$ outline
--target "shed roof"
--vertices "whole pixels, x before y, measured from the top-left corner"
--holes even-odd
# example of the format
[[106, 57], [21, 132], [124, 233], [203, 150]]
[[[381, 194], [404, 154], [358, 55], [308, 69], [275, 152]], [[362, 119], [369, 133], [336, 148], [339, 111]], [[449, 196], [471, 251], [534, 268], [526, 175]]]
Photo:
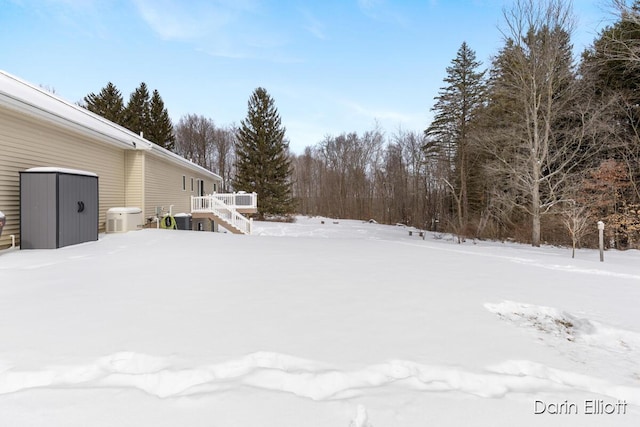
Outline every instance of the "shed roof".
[[76, 175], [80, 175], [96, 177], [98, 176], [95, 173], [81, 170], [64, 168], [54, 167], [35, 167], [33, 168], [29, 168], [24, 172], [37, 173], [58, 173]]
[[139, 135], [96, 114], [84, 108], [67, 101], [50, 92], [29, 83], [0, 69], [0, 106], [19, 112], [56, 125], [94, 138], [106, 144], [129, 150], [144, 150], [167, 160], [173, 163], [210, 176], [215, 179], [222, 180], [220, 176], [164, 148], [145, 139]]

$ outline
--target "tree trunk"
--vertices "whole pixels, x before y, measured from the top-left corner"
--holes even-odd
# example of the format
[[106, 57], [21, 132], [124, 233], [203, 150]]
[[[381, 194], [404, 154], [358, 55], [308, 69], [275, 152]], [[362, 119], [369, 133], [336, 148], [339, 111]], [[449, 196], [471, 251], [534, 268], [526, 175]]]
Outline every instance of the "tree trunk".
[[460, 217], [460, 229], [462, 230], [467, 221], [468, 215], [468, 200], [467, 189], [466, 150], [466, 143], [465, 143], [462, 151], [460, 154], [460, 177], [459, 175], [460, 182], [460, 186], [459, 205], [458, 213]]
[[532, 246], [536, 247], [540, 247], [541, 229], [541, 219], [540, 204], [539, 183], [536, 181], [533, 187], [532, 196]]

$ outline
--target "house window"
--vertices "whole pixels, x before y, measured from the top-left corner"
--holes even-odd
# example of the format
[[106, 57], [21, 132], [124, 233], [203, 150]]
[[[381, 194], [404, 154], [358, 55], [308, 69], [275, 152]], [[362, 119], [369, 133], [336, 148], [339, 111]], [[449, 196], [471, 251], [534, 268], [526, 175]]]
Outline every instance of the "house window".
[[186, 191], [186, 177], [184, 174], [182, 177], [182, 190], [185, 191]]
[[214, 193], [217, 192], [217, 185], [215, 182], [213, 185], [213, 189]]
[[194, 190], [194, 178], [192, 177], [190, 178], [190, 182], [191, 192], [195, 191]]

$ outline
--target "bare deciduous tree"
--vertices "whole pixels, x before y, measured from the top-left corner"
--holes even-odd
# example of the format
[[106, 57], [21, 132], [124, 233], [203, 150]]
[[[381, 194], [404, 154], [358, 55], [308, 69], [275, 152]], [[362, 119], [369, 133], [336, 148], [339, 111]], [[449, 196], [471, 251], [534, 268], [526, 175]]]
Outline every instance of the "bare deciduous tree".
[[593, 225], [594, 222], [590, 214], [588, 206], [579, 204], [574, 199], [567, 199], [564, 203], [560, 211], [561, 219], [569, 234], [572, 242], [572, 258], [575, 258], [575, 251], [581, 240]]
[[212, 144], [212, 150], [209, 151], [212, 158], [211, 164], [215, 166], [216, 168], [215, 172], [219, 174], [223, 179], [224, 186], [223, 191], [229, 191], [229, 185], [231, 177], [234, 172], [234, 152], [236, 131], [234, 126], [231, 126], [223, 128], [216, 128], [214, 132]]
[[[235, 138], [235, 131], [233, 126], [222, 128], [217, 128], [213, 120], [200, 115], [188, 114], [180, 119], [176, 127], [176, 144], [175, 149], [177, 153], [199, 165], [220, 175], [223, 179], [225, 187], [227, 186], [233, 173], [233, 161]], [[220, 190], [229, 190], [227, 187]]]
[[294, 156], [293, 160], [295, 181], [294, 192], [301, 213], [334, 217], [372, 219], [386, 223], [399, 223], [424, 227], [428, 213], [437, 205], [428, 198], [431, 182], [427, 175], [427, 166], [422, 148], [426, 140], [423, 132], [398, 132], [387, 142], [378, 127], [361, 135], [354, 132], [337, 136], [328, 136], [314, 147], [307, 147], [302, 155]]
[[211, 170], [210, 153], [215, 130], [215, 126], [213, 120], [194, 114], [188, 114], [180, 119], [176, 127], [176, 152], [180, 155], [207, 169]]
[[502, 196], [506, 196], [505, 201], [521, 208], [530, 216], [532, 228], [531, 242], [533, 246], [539, 246], [541, 238], [541, 216], [559, 201], [559, 187], [570, 168], [579, 163], [577, 157], [585, 150], [580, 140], [569, 141], [560, 124], [575, 101], [570, 39], [573, 23], [570, 5], [562, 0], [517, 0], [511, 10], [505, 10], [505, 47], [495, 62], [497, 76], [493, 82], [494, 99], [501, 99], [500, 117], [501, 125], [493, 129], [493, 135], [485, 135], [485, 145], [493, 160], [489, 168], [494, 174], [503, 180]]

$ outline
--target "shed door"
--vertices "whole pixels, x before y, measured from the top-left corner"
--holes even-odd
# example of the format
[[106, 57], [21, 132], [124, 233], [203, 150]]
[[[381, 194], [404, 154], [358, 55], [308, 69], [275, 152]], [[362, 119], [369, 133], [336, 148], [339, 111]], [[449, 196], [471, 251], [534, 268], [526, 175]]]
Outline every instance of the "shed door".
[[98, 230], [98, 181], [96, 177], [61, 174], [59, 178], [59, 211], [58, 215], [59, 227], [58, 243], [60, 247], [84, 242], [97, 240]]

